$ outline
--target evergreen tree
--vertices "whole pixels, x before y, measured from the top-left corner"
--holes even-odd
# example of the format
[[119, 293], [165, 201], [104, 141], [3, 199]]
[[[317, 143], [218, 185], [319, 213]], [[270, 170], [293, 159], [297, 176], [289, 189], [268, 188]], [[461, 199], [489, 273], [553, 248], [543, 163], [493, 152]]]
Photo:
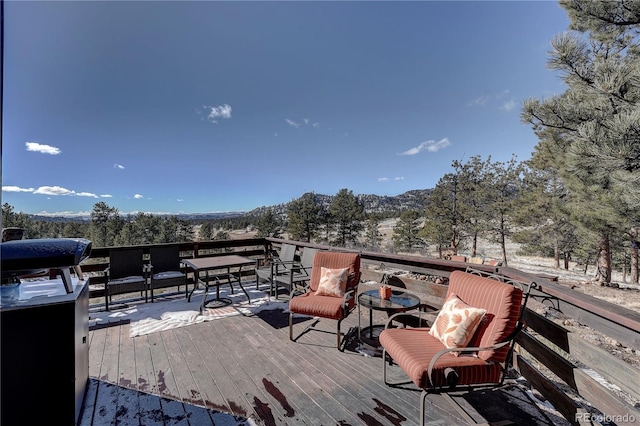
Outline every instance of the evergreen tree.
[[22, 212], [15, 212], [14, 207], [7, 203], [3, 203], [2, 208], [2, 228], [13, 227], [22, 228], [24, 231], [24, 238], [40, 238], [40, 232], [36, 228], [34, 222], [30, 216]]
[[364, 207], [350, 189], [341, 189], [334, 197], [329, 208], [329, 212], [332, 224], [334, 225], [337, 233], [336, 240], [336, 244], [343, 247], [347, 247], [347, 243], [357, 243], [360, 233], [364, 228], [363, 222], [365, 219]]
[[443, 249], [450, 250], [456, 255], [462, 242], [463, 236], [461, 231], [464, 220], [463, 212], [458, 207], [462, 196], [459, 181], [459, 175], [456, 173], [448, 173], [439, 180], [431, 194], [429, 202], [425, 208], [426, 222], [421, 234], [427, 241], [437, 245], [440, 256]]
[[257, 231], [256, 237], [270, 237], [279, 238], [281, 234], [281, 223], [274, 214], [271, 208], [265, 211], [258, 219], [256, 223], [256, 227]]
[[123, 225], [124, 227], [124, 222], [120, 216], [117, 208], [111, 207], [104, 202], [98, 202], [93, 207], [91, 214], [91, 219], [89, 231], [90, 235], [90, 239], [95, 247], [106, 247], [113, 246], [116, 237], [119, 233]]
[[478, 238], [488, 231], [491, 227], [490, 220], [492, 219], [490, 202], [491, 197], [489, 192], [492, 184], [490, 180], [492, 166], [491, 157], [483, 161], [480, 156], [472, 156], [466, 164], [454, 160], [452, 164], [458, 178], [458, 199], [456, 207], [461, 221], [460, 227], [463, 234], [472, 239], [471, 250], [471, 256], [477, 256]]
[[516, 225], [514, 221], [517, 198], [520, 192], [522, 179], [521, 176], [523, 168], [514, 157], [506, 163], [499, 162], [491, 163], [491, 169], [484, 181], [488, 183], [487, 202], [490, 228], [489, 231], [493, 236], [494, 240], [501, 246], [503, 266], [507, 266], [508, 262], [507, 257], [506, 244], [507, 240], [512, 234]]
[[420, 213], [414, 210], [407, 210], [402, 212], [400, 217], [394, 228], [394, 230], [392, 238], [396, 247], [405, 251], [412, 252], [417, 249], [424, 247], [424, 241], [420, 238], [421, 220]]
[[383, 236], [379, 230], [380, 223], [380, 219], [378, 215], [372, 213], [368, 215], [368, 219], [366, 223], [364, 239], [365, 246], [368, 250], [377, 251], [381, 250], [381, 244], [383, 240]]
[[206, 241], [211, 240], [212, 236], [213, 229], [212, 224], [210, 221], [208, 221], [203, 223], [200, 227], [198, 235], [199, 235], [199, 240], [204, 241]]
[[300, 241], [311, 242], [316, 236], [319, 228], [322, 223], [323, 213], [323, 208], [315, 199], [315, 194], [312, 192], [305, 194], [298, 199], [290, 202], [288, 206], [288, 232], [291, 239]]
[[570, 28], [576, 32], [563, 34], [554, 38], [548, 66], [553, 70], [560, 72], [567, 86], [565, 93], [544, 100], [532, 99], [525, 102], [522, 117], [525, 122], [531, 123], [540, 140], [541, 149], [549, 151], [554, 159], [554, 164], [572, 195], [569, 207], [580, 226], [595, 231], [597, 235], [594, 243], [598, 254], [596, 279], [606, 284], [611, 281], [611, 237], [625, 227], [629, 230], [638, 220], [638, 208], [640, 204], [640, 56], [638, 37], [640, 26], [640, 3], [625, 1], [594, 2], [581, 0], [563, 0], [559, 3], [567, 12], [571, 20]]
[[531, 254], [554, 257], [555, 268], [560, 268], [560, 259], [564, 259], [564, 268], [568, 270], [572, 252], [577, 248], [578, 240], [575, 236], [576, 227], [572, 222], [566, 204], [569, 194], [567, 189], [559, 175], [558, 170], [553, 167], [547, 151], [540, 151], [536, 149], [532, 157], [525, 165], [523, 180], [523, 185], [514, 209], [516, 223], [522, 228], [513, 237], [514, 241], [522, 244], [523, 248], [527, 253]]

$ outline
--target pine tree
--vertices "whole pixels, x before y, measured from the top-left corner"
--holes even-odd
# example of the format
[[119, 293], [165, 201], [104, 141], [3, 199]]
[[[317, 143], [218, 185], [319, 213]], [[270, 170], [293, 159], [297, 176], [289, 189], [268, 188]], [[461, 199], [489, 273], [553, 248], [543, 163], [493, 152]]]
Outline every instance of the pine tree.
[[365, 246], [368, 250], [377, 251], [381, 250], [381, 244], [383, 240], [383, 236], [379, 230], [380, 223], [380, 219], [378, 215], [371, 213], [368, 217], [365, 228], [365, 232], [364, 239]]
[[441, 257], [442, 255], [442, 250], [451, 250], [455, 255], [461, 247], [463, 236], [461, 232], [464, 221], [463, 213], [458, 206], [462, 197], [458, 173], [447, 173], [438, 182], [432, 192], [425, 210], [426, 221], [423, 229], [420, 234], [425, 240], [436, 245]]
[[315, 199], [315, 194], [312, 192], [305, 194], [300, 198], [289, 203], [287, 212], [288, 216], [288, 232], [291, 239], [300, 241], [311, 242], [315, 237], [321, 224], [323, 223], [323, 208]]
[[344, 247], [349, 243], [357, 243], [360, 232], [364, 229], [363, 222], [365, 218], [364, 207], [358, 200], [351, 190], [341, 189], [334, 197], [329, 208], [329, 212], [333, 225], [335, 226], [337, 235], [336, 240], [337, 245]]
[[272, 209], [267, 209], [258, 219], [256, 223], [256, 227], [257, 231], [256, 237], [270, 237], [279, 238], [281, 233], [281, 225], [277, 218], [274, 214]]
[[570, 29], [576, 32], [559, 35], [553, 41], [548, 65], [550, 69], [560, 72], [567, 86], [565, 93], [545, 100], [531, 99], [525, 102], [522, 115], [523, 121], [531, 123], [540, 140], [541, 148], [553, 154], [554, 164], [572, 195], [570, 208], [574, 217], [582, 227], [595, 231], [598, 256], [598, 270], [596, 278], [607, 284], [611, 279], [611, 236], [637, 223], [640, 204], [640, 47], [638, 41], [638, 31], [640, 27], [640, 2], [623, 0], [603, 2], [564, 0], [559, 3], [567, 12], [571, 20]]
[[421, 217], [420, 213], [414, 210], [407, 210], [402, 212], [398, 221], [395, 226], [392, 238], [396, 247], [399, 249], [411, 252], [424, 247], [424, 242], [420, 236], [421, 222]]

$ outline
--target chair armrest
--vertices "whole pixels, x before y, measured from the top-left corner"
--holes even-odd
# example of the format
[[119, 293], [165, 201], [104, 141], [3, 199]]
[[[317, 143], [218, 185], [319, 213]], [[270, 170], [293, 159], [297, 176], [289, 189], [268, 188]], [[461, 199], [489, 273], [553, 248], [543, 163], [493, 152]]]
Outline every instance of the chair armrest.
[[290, 299], [299, 295], [305, 294], [309, 291], [308, 288], [306, 288], [302, 290], [297, 286], [292, 286], [292, 289], [290, 293]]
[[447, 354], [454, 352], [476, 352], [488, 350], [495, 350], [500, 348], [511, 343], [511, 340], [507, 340], [500, 343], [490, 346], [486, 347], [472, 347], [450, 348], [446, 348], [441, 350], [434, 355], [429, 364], [427, 372], [430, 387], [434, 387], [434, 383], [432, 379], [433, 369], [438, 359]]
[[355, 289], [350, 289], [352, 290], [349, 290], [343, 295], [342, 302], [343, 309], [348, 309], [348, 304], [347, 302], [352, 299], [355, 299]]

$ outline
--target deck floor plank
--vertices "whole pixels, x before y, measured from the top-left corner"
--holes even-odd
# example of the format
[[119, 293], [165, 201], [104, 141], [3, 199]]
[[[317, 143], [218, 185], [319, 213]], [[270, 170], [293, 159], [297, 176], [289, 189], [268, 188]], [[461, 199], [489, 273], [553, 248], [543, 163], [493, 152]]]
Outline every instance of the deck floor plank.
[[103, 360], [106, 341], [107, 328], [100, 329], [92, 330], [89, 334], [90, 337], [89, 342], [89, 351], [91, 355], [89, 358], [89, 376], [99, 378]]
[[185, 330], [199, 356], [196, 366], [192, 366], [195, 380], [201, 390], [203, 398], [207, 407], [211, 409], [247, 416], [247, 412], [241, 413], [233, 409], [236, 399], [235, 394], [227, 389], [224, 394], [218, 383], [224, 382], [224, 377], [227, 373], [218, 361], [217, 355], [211, 348], [207, 341], [208, 336], [204, 335], [201, 328], [189, 327]]
[[154, 369], [154, 374], [157, 385], [157, 394], [170, 398], [179, 399], [179, 393], [172, 369], [168, 357], [168, 352], [174, 351], [176, 348], [165, 347], [163, 333], [152, 333], [147, 335]]
[[249, 368], [252, 361], [245, 357], [246, 351], [242, 349], [248, 347], [244, 336], [230, 331], [231, 322], [223, 323], [216, 321], [212, 321], [207, 324], [207, 334], [213, 337], [218, 346], [212, 346], [211, 350], [221, 351], [218, 360], [226, 371], [229, 378], [242, 396], [241, 404], [244, 405], [267, 424], [284, 424], [284, 413], [275, 406], [267, 394], [257, 387], [249, 373], [245, 364], [249, 364]]
[[120, 345], [120, 327], [110, 327], [106, 329], [105, 344], [102, 362], [100, 366], [99, 378], [102, 380], [113, 383], [117, 383], [118, 379], [118, 368]]
[[279, 411], [289, 424], [307, 424], [314, 425], [322, 423], [321, 419], [326, 418], [328, 414], [325, 409], [317, 405], [316, 400], [309, 395], [309, 391], [317, 387], [314, 383], [309, 383], [302, 374], [291, 369], [291, 362], [287, 363], [289, 368], [284, 370], [277, 363], [276, 353], [281, 350], [274, 347], [273, 341], [269, 342], [260, 341], [255, 334], [255, 330], [240, 327], [238, 323], [233, 323], [230, 327], [235, 335], [242, 334], [246, 342], [246, 346], [259, 348], [259, 352], [251, 354], [244, 352], [242, 357], [237, 360], [244, 366], [248, 366], [247, 371], [248, 375], [253, 378], [254, 386], [263, 391], [273, 407]]
[[162, 334], [164, 344], [167, 347], [173, 348], [173, 350], [167, 352], [170, 369], [176, 382], [178, 397], [180, 400], [189, 404], [205, 405], [188, 365], [194, 360], [195, 356], [191, 348], [182, 346], [176, 336], [175, 330], [171, 330]]
[[245, 417], [260, 417], [256, 411], [252, 399], [245, 394], [239, 384], [240, 372], [239, 374], [240, 367], [234, 367], [231, 352], [233, 352], [220, 342], [219, 326], [223, 325], [220, 320], [214, 320], [191, 328], [192, 338], [196, 342], [206, 367], [209, 372], [211, 377], [216, 379], [211, 380], [209, 386], [218, 386], [225, 399], [226, 404], [234, 415]]
[[[358, 420], [352, 413], [361, 403], [357, 397], [338, 386], [314, 366], [304, 370], [306, 359], [289, 348], [285, 352], [271, 343], [282, 337], [276, 335], [280, 333], [271, 326], [263, 322], [256, 322], [256, 326], [251, 330], [253, 339], [257, 341], [257, 345], [268, 350], [266, 354], [271, 362], [278, 368], [280, 377], [279, 385], [288, 388], [287, 382], [292, 368], [301, 371], [304, 376], [302, 384], [310, 397], [317, 401], [323, 400], [323, 409], [327, 416], [331, 416], [336, 424], [352, 424]], [[295, 392], [287, 400], [296, 401]]]
[[[319, 384], [319, 388], [323, 390], [331, 389], [331, 396], [335, 397], [339, 394], [343, 394], [342, 398], [335, 398], [343, 404], [342, 410], [351, 410], [361, 419], [379, 415], [382, 410], [383, 414], [394, 421], [398, 419], [405, 420], [401, 414], [386, 411], [380, 406], [390, 406], [382, 401], [389, 399], [389, 392], [379, 386], [377, 378], [378, 365], [382, 360], [366, 358], [359, 354], [345, 352], [340, 355], [342, 363], [327, 362], [324, 353], [314, 349], [319, 345], [323, 346], [329, 345], [329, 355], [333, 351], [338, 352], [335, 346], [335, 334], [312, 330], [302, 336], [310, 340], [306, 343], [288, 342], [292, 347], [291, 354], [294, 363], [301, 365], [307, 365], [306, 370], [310, 377]], [[321, 327], [326, 331], [330, 331], [331, 327], [335, 327], [335, 321], [324, 321], [329, 324], [318, 324], [317, 327]], [[365, 368], [363, 374], [354, 374], [353, 365], [362, 364]], [[410, 409], [406, 398], [395, 401], [404, 404], [406, 409]], [[313, 340], [319, 338], [319, 343]]]

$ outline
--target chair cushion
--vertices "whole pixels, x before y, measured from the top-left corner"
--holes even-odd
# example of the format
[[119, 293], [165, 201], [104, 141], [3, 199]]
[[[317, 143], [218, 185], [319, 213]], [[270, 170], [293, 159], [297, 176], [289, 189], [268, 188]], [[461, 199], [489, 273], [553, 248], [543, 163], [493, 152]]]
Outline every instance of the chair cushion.
[[336, 269], [321, 267], [321, 275], [319, 284], [316, 293], [318, 296], [323, 295], [343, 298], [346, 288], [347, 280], [349, 268], [344, 268]]
[[184, 274], [178, 271], [165, 271], [167, 272], [156, 273], [158, 274], [153, 274], [152, 279], [155, 280], [160, 280], [174, 278], [180, 278], [184, 277]]
[[[430, 330], [429, 334], [438, 339], [448, 348], [455, 348], [466, 347], [486, 314], [486, 310], [472, 307], [460, 300], [455, 294], [451, 293], [442, 307], [433, 325]], [[454, 352], [457, 357], [461, 352]]]
[[[455, 271], [450, 274], [448, 294], [455, 294], [471, 306], [482, 308], [486, 310], [485, 320], [481, 323], [468, 345], [478, 347], [488, 347], [504, 341], [514, 331], [519, 315], [523, 295], [521, 290], [515, 286], [488, 278], [460, 271]], [[508, 345], [500, 349], [478, 352], [478, 357], [488, 361], [504, 362], [509, 348]]]
[[342, 306], [342, 298], [331, 296], [318, 295], [314, 292], [311, 291], [299, 296], [293, 297], [289, 303], [289, 310], [294, 313], [302, 313], [308, 315], [334, 319], [339, 319], [343, 317]]
[[143, 276], [129, 276], [127, 277], [118, 279], [110, 280], [108, 281], [108, 285], [119, 285], [136, 283], [140, 282], [144, 282], [144, 280]]
[[[391, 328], [380, 332], [380, 343], [391, 357], [402, 369], [407, 375], [411, 381], [421, 388], [431, 387], [427, 376], [429, 364], [434, 355], [446, 347], [440, 340], [430, 335], [428, 328]], [[475, 356], [465, 355], [456, 357], [450, 354], [445, 354], [435, 363], [433, 377], [433, 386], [446, 386], [446, 379], [444, 375], [444, 370], [449, 367], [453, 368], [459, 376], [458, 385], [490, 383], [498, 383], [500, 379], [500, 364], [488, 362]]]

